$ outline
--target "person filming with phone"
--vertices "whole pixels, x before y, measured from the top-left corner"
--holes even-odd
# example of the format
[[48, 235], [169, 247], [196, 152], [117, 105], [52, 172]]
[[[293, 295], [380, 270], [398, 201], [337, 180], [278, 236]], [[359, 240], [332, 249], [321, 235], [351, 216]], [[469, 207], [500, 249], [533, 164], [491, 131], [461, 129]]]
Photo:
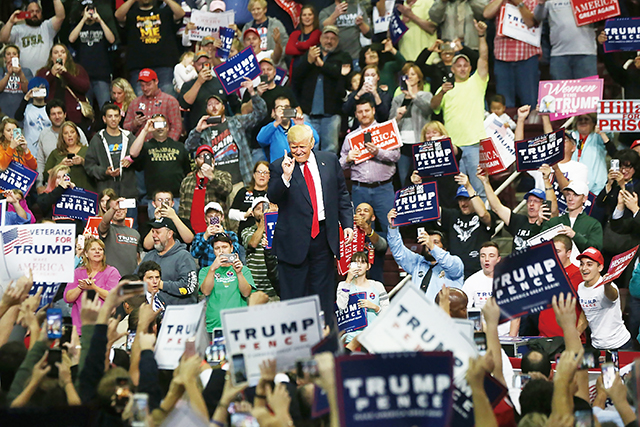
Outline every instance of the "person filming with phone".
[[204, 208], [204, 215], [207, 226], [205, 231], [196, 234], [191, 246], [191, 255], [197, 259], [201, 268], [211, 265], [216, 258], [216, 254], [213, 245], [213, 239], [217, 234], [224, 233], [229, 237], [233, 244], [234, 252], [239, 253], [242, 260], [244, 257], [244, 248], [241, 250], [236, 233], [224, 229], [225, 217], [224, 211], [220, 203], [214, 202], [210, 202]]
[[33, 170], [37, 170], [37, 161], [29, 149], [24, 135], [18, 123], [15, 119], [5, 118], [0, 124], [0, 169], [4, 170], [10, 165], [11, 161], [15, 161]]
[[138, 251], [140, 239], [140, 235], [138, 231], [127, 226], [125, 222], [127, 212], [127, 208], [121, 207], [126, 205], [126, 199], [114, 197], [109, 199], [108, 204], [109, 208], [104, 215], [98, 227], [99, 236], [104, 242], [107, 262], [117, 268], [120, 274], [123, 276], [133, 273], [137, 266], [138, 262]]

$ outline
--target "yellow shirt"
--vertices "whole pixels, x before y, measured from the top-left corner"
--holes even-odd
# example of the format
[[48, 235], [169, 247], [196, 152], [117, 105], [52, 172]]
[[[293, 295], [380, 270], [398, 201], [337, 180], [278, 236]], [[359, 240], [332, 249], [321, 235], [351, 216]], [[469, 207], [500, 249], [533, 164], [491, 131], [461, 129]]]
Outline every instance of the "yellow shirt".
[[[437, 39], [437, 34], [430, 35], [419, 27], [416, 23], [410, 21], [406, 23], [408, 30], [399, 41], [398, 49], [407, 61], [415, 61], [423, 49], [431, 47]], [[417, 0], [415, 4], [411, 8], [412, 12], [421, 19], [429, 20], [429, 12], [434, 0]], [[405, 5], [408, 3], [405, 1]]]
[[[479, 143], [479, 141], [486, 138], [486, 134], [484, 126], [484, 104], [485, 94], [489, 78], [488, 76], [482, 79], [476, 71], [466, 82], [455, 82], [454, 88], [444, 95], [440, 107], [434, 111], [439, 114], [442, 109], [443, 113], [444, 123], [453, 143], [457, 146], [467, 146]], [[443, 89], [439, 88], [436, 95]]]

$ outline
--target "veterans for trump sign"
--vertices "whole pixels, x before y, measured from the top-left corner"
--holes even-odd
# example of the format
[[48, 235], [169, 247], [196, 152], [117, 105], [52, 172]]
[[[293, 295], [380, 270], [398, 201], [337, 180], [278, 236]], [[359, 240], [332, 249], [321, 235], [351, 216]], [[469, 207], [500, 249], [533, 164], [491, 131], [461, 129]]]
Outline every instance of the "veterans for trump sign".
[[565, 139], [564, 130], [561, 129], [554, 132], [526, 140], [516, 141], [515, 145], [516, 155], [516, 168], [519, 172], [539, 169], [545, 163], [551, 166], [561, 161], [564, 157], [564, 143]]
[[501, 313], [500, 324], [527, 314], [534, 314], [551, 307], [551, 298], [562, 293], [575, 293], [569, 282], [566, 272], [559, 260], [552, 242], [545, 242], [534, 247], [509, 255], [496, 265], [493, 278], [493, 295], [500, 307]]
[[633, 18], [621, 18], [609, 19], [606, 21], [604, 30], [608, 40], [603, 45], [605, 52], [626, 51], [636, 51], [640, 50], [640, 18], [635, 17]]
[[584, 79], [572, 80], [539, 81], [538, 104], [539, 113], [549, 113], [551, 121], [558, 120], [578, 115], [596, 112], [598, 104], [602, 97], [604, 83], [603, 79], [595, 78], [588, 78]]
[[346, 140], [349, 142], [351, 149], [359, 151], [360, 155], [355, 160], [356, 165], [374, 157], [366, 148], [365, 143], [365, 132], [371, 135], [371, 143], [382, 150], [390, 150], [399, 148], [402, 144], [400, 137], [400, 133], [397, 126], [395, 119], [382, 123], [373, 125], [367, 128], [352, 132], [346, 136]]
[[393, 226], [399, 226], [416, 223], [429, 221], [440, 218], [440, 210], [438, 198], [437, 186], [435, 182], [430, 182], [419, 185], [412, 185], [396, 192], [395, 195], [394, 205], [397, 215], [393, 222]]
[[618, 0], [571, 0], [572, 8], [577, 27], [597, 22], [620, 15], [620, 8]]
[[242, 353], [244, 357], [247, 376], [250, 384], [257, 384], [260, 377], [260, 363], [267, 359], [276, 359], [278, 372], [294, 369], [296, 360], [311, 357], [311, 348], [322, 339], [322, 327], [319, 320], [320, 302], [318, 296], [314, 295], [270, 304], [223, 310], [220, 315], [224, 333], [227, 354], [233, 355]]
[[335, 371], [341, 423], [345, 427], [373, 427], [383, 425], [398, 427], [406, 426], [443, 427], [447, 426], [451, 415], [453, 386], [452, 377], [453, 356], [451, 352], [413, 352], [409, 353], [398, 353], [340, 356], [336, 358]]
[[455, 156], [452, 143], [450, 138], [443, 139], [432, 141], [412, 145], [413, 156], [415, 168], [421, 177], [426, 178], [455, 174], [459, 174], [459, 168]]
[[602, 100], [599, 104], [597, 120], [599, 129], [606, 132], [636, 132], [640, 131], [640, 100]]

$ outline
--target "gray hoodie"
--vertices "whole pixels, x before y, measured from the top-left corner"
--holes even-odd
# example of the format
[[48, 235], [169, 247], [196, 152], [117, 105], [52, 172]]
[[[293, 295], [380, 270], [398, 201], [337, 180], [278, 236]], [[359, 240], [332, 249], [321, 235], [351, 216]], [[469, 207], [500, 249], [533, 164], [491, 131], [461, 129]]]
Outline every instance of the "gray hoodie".
[[174, 244], [165, 255], [159, 255], [157, 250], [154, 249], [147, 253], [143, 261], [154, 261], [160, 265], [162, 269], [161, 278], [163, 282], [163, 289], [159, 291], [159, 299], [167, 305], [178, 305], [193, 304], [197, 303], [197, 297], [198, 283], [196, 271], [197, 269], [195, 260], [187, 250], [185, 244], [176, 240]]

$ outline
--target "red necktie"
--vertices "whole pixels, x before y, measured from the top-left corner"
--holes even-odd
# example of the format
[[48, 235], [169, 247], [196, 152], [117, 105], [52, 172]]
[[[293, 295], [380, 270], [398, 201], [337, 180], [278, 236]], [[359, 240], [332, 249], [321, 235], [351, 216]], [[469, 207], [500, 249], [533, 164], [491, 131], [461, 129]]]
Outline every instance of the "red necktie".
[[304, 166], [304, 176], [305, 180], [309, 193], [312, 204], [313, 211], [313, 215], [311, 233], [311, 237], [314, 238], [319, 234], [318, 210], [316, 193], [314, 181], [311, 173], [309, 167], [309, 163], [305, 161]]

